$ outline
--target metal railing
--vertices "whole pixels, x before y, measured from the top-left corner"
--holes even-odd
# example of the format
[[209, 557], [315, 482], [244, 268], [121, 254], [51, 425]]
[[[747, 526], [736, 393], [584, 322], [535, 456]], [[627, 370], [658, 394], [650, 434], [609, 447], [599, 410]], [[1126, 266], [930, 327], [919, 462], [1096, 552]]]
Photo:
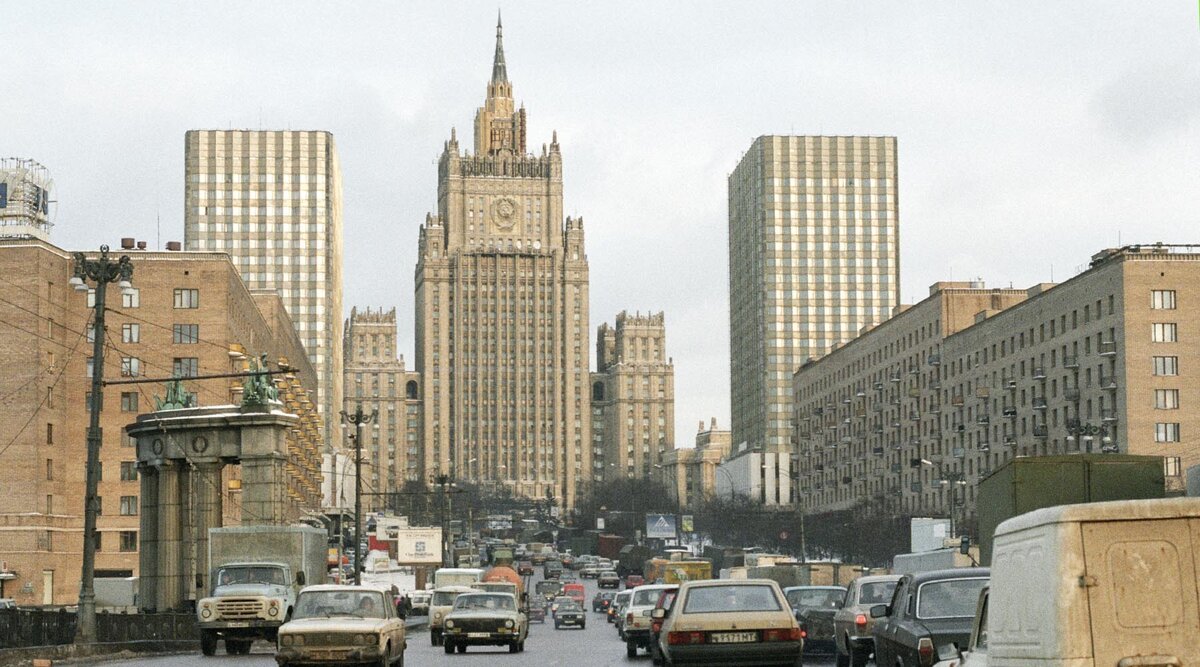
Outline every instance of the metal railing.
[[[71, 644], [75, 638], [78, 616], [73, 610], [15, 609], [0, 610], [0, 648], [17, 648]], [[200, 637], [195, 615], [187, 613], [124, 614], [100, 612], [96, 617], [98, 641], [104, 643], [175, 640], [193, 640]]]

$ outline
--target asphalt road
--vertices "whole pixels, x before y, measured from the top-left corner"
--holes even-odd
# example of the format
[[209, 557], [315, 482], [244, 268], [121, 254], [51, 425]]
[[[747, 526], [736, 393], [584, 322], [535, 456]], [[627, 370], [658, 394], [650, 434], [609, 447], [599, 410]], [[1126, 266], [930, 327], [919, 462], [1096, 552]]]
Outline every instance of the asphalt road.
[[[526, 667], [638, 665], [651, 667], [650, 657], [643, 652], [635, 659], [627, 659], [624, 645], [617, 636], [615, 628], [606, 622], [602, 614], [590, 612], [590, 602], [597, 589], [594, 580], [581, 580], [587, 591], [586, 609], [589, 613], [586, 628], [582, 630], [571, 629], [555, 630], [551, 619], [545, 624], [532, 623], [524, 654], [509, 654], [507, 648], [471, 647], [466, 654], [446, 655], [441, 647], [431, 647], [428, 630], [410, 630], [404, 664], [409, 667], [433, 665], [445, 666], [456, 665], [483, 667]], [[200, 655], [166, 656], [107, 662], [103, 664], [154, 667], [183, 667], [192, 665], [206, 667], [274, 667], [274, 647], [264, 642], [257, 642], [249, 656], [228, 656], [221, 653], [208, 659]], [[804, 663], [815, 667], [832, 666], [833, 660], [809, 660]]]

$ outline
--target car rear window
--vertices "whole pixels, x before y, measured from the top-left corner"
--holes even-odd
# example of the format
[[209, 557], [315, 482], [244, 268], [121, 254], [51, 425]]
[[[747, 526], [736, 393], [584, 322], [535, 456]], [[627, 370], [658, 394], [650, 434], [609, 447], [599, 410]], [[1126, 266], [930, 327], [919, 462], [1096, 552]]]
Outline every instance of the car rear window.
[[693, 588], [688, 592], [682, 613], [707, 613], [779, 611], [781, 607], [773, 589], [769, 586], [761, 585], [725, 585], [723, 586], [708, 586]]
[[926, 582], [919, 587], [917, 601], [917, 617], [922, 619], [945, 618], [970, 618], [974, 616], [980, 592], [987, 584], [988, 580], [984, 578], [976, 579], [956, 579]]
[[859, 594], [859, 604], [869, 605], [878, 604], [885, 604], [889, 603], [893, 595], [897, 582], [891, 581], [889, 582], [875, 582], [862, 584]]
[[787, 591], [786, 596], [790, 605], [794, 607], [839, 608], [844, 597], [844, 591], [835, 589], [812, 589], [804, 590]]

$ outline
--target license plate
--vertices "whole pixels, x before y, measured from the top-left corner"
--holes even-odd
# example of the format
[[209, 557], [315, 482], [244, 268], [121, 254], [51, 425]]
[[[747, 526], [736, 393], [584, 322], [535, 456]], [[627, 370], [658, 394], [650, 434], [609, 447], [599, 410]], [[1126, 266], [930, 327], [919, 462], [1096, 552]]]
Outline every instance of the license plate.
[[712, 643], [747, 643], [756, 642], [758, 638], [758, 632], [726, 632], [724, 633], [714, 633], [710, 635], [709, 640]]
[[240, 621], [238, 622], [226, 622], [224, 627], [231, 628], [246, 628], [250, 626], [249, 622]]
[[468, 638], [486, 638], [490, 637], [490, 633], [484, 632], [474, 632], [472, 633], [468, 633]]

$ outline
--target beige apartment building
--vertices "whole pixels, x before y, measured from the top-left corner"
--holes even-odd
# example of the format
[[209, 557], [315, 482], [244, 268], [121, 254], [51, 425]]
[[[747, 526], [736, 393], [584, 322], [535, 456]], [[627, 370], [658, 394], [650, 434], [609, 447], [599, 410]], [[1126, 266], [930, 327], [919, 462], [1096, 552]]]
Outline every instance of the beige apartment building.
[[[395, 507], [394, 500], [383, 494], [400, 491], [406, 481], [420, 480], [422, 470], [422, 455], [420, 419], [420, 375], [406, 369], [403, 357], [397, 354], [397, 329], [395, 308], [388, 311], [353, 308], [344, 328], [345, 412], [352, 415], [360, 405], [365, 414], [376, 413], [376, 422], [363, 429], [364, 464], [363, 471], [364, 507], [371, 512]], [[352, 484], [338, 484], [349, 491], [348, 497], [334, 499], [337, 507], [353, 506]]]
[[664, 456], [675, 448], [674, 427], [674, 375], [673, 360], [665, 354], [665, 313], [631, 314], [624, 311], [616, 315], [615, 326], [604, 323], [597, 330], [597, 372], [592, 374], [592, 413], [594, 469], [593, 482], [617, 479], [659, 477], [657, 471], [664, 461]]
[[838, 136], [762, 136], [755, 140], [728, 179], [728, 194], [732, 441], [774, 455], [791, 452], [792, 374], [805, 360], [823, 355], [835, 345], [855, 337], [862, 327], [887, 319], [899, 301], [899, 241], [896, 137]]
[[1186, 438], [1199, 425], [1186, 407], [1200, 400], [1200, 383], [1193, 371], [1200, 354], [1200, 322], [1186, 305], [1199, 298], [1200, 257], [1191, 246], [1128, 246], [1098, 253], [1087, 270], [1061, 284], [1038, 284], [1026, 290], [996, 290], [965, 283], [938, 283], [929, 297], [795, 373], [796, 433], [799, 449], [799, 502], [809, 513], [865, 505], [893, 513], [933, 513], [971, 522], [978, 481], [1013, 457], [1093, 452], [1163, 456], [1169, 486], [1183, 488], [1182, 471], [1200, 462], [1200, 449]]
[[[17, 576], [6, 583], [5, 594], [23, 605], [73, 604], [79, 599], [87, 429], [91, 396], [93, 293], [75, 292], [68, 283], [74, 272], [71, 253], [40, 240], [0, 240], [0, 399], [0, 492], [5, 498], [0, 514], [0, 557]], [[113, 284], [108, 288], [104, 378], [113, 381], [180, 376], [198, 406], [239, 403], [243, 385], [235, 379], [186, 380], [191, 376], [245, 371], [249, 357], [264, 353], [272, 363], [291, 363], [296, 373], [275, 378], [285, 409], [302, 417], [290, 443], [288, 496], [290, 517], [320, 506], [320, 421], [310, 396], [316, 390], [317, 378], [277, 294], [247, 290], [227, 254], [215, 252], [158, 252], [115, 249], [110, 256], [130, 255], [134, 269], [132, 294], [125, 295]], [[96, 576], [135, 576], [138, 572], [140, 485], [134, 443], [122, 430], [140, 414], [156, 410], [155, 398], [165, 396], [165, 384], [109, 384], [103, 395], [100, 497], [96, 560]], [[237, 466], [225, 466], [221, 479], [203, 479], [222, 489], [226, 523], [240, 521], [240, 476]]]
[[322, 131], [191, 130], [185, 134], [185, 246], [187, 250], [228, 252], [249, 288], [277, 290], [285, 305], [319, 378], [318, 409], [325, 423], [325, 438], [335, 448], [339, 441], [334, 435], [342, 402], [342, 341], [337, 329], [342, 320], [343, 257], [341, 172], [332, 134]]
[[731, 443], [730, 430], [719, 430], [714, 416], [706, 430], [704, 420], [700, 421], [693, 448], [679, 447], [664, 453], [661, 469], [661, 481], [671, 492], [675, 503], [683, 508], [698, 508], [716, 495], [718, 468], [721, 461], [729, 456]]
[[474, 153], [462, 151], [453, 129], [438, 162], [438, 210], [421, 226], [416, 274], [416, 369], [423, 381], [424, 474], [445, 473], [460, 479], [508, 488], [517, 496], [552, 497], [572, 507], [579, 483], [592, 479], [591, 418], [589, 407], [589, 282], [583, 219], [563, 216], [562, 156], [556, 136], [535, 155], [526, 150], [526, 114], [515, 106], [512, 85], [507, 76], [500, 26], [497, 26], [496, 54], [484, 104], [476, 113]]

